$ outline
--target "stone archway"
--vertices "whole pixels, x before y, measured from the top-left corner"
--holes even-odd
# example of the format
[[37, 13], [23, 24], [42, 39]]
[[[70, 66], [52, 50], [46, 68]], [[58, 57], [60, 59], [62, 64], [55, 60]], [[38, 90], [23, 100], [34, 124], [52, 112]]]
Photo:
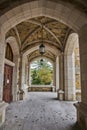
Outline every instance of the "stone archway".
[[76, 98], [75, 83], [75, 62], [74, 49], [77, 42], [78, 44], [78, 34], [74, 33], [73, 33], [69, 35], [66, 45], [64, 56], [64, 61], [65, 65], [64, 63], [65, 73], [65, 100], [75, 100]]
[[[17, 6], [17, 7], [10, 10], [7, 13], [3, 14], [0, 18], [0, 24], [1, 28], [0, 33], [1, 34], [0, 41], [0, 45], [2, 46], [1, 49], [5, 50], [4, 49], [5, 47], [5, 35], [7, 31], [19, 23], [25, 20], [29, 19], [33, 17], [40, 16], [47, 16], [55, 19], [60, 21], [61, 22], [65, 23], [67, 25], [72, 28], [74, 29], [72, 30], [78, 31], [87, 21], [87, 19], [84, 13], [81, 12], [74, 8], [75, 7], [71, 4], [67, 4], [66, 2], [62, 2], [58, 3], [50, 1], [46, 1], [40, 0], [41, 1], [36, 1], [25, 3], [27, 4], [23, 4], [19, 6]], [[2, 57], [1, 60], [2, 62], [4, 59], [4, 50], [2, 53], [0, 56]], [[2, 64], [1, 67], [1, 71], [2, 69], [1, 76], [3, 72], [3, 63], [0, 64]], [[1, 78], [1, 82], [3, 81], [3, 77], [2, 75]], [[71, 15], [72, 13], [72, 17], [70, 17]], [[64, 13], [63, 11], [64, 9]]]
[[[26, 67], [26, 64], [28, 64], [28, 62], [32, 62], [27, 60], [27, 56], [30, 54], [34, 51], [39, 49], [39, 45], [34, 46], [33, 48], [30, 48], [29, 50], [28, 49], [23, 53], [23, 55], [22, 55], [22, 69], [21, 69], [21, 88], [24, 88], [24, 84], [25, 84], [25, 69], [24, 69]], [[54, 59], [54, 85], [56, 90], [56, 84], [58, 89], [59, 88], [59, 82], [58, 79], [59, 78], [58, 75], [59, 75], [59, 70], [58, 73], [56, 73], [56, 66], [57, 66], [57, 70], [58, 70], [58, 65], [59, 65], [58, 61], [56, 62], [56, 58]], [[46, 50], [51, 50], [53, 55], [54, 54], [55, 56], [58, 57], [60, 53], [60, 52], [57, 50], [58, 49], [53, 47], [52, 49], [50, 46], [45, 45], [46, 48]], [[34, 57], [32, 60], [33, 60], [38, 57]], [[52, 58], [50, 57], [50, 61], [52, 61]], [[57, 79], [57, 82], [56, 82], [56, 79]], [[40, 56], [41, 57], [41, 56]], [[39, 57], [38, 58], [39, 58]], [[48, 57], [49, 58], [49, 57]], [[29, 63], [30, 64], [30, 63]]]
[[[76, 9], [75, 8], [72, 4], [68, 4], [65, 2], [61, 2], [59, 3], [50, 1], [46, 1], [40, 0], [41, 1], [37, 1], [29, 2], [25, 4], [23, 4], [17, 7], [12, 9], [3, 15], [2, 16], [0, 19], [0, 23], [2, 28], [1, 30], [5, 32], [6, 32], [13, 27], [23, 21], [34, 17], [41, 16], [45, 16], [52, 17], [52, 18], [57, 20], [67, 25], [71, 28], [72, 28], [77, 31], [82, 26], [86, 23], [87, 23], [86, 20], [87, 19], [84, 13], [81, 12]], [[64, 9], [64, 13], [63, 11]], [[70, 17], [71, 16], [73, 17]]]
[[[2, 96], [3, 72], [4, 64], [5, 46], [5, 36], [6, 32], [14, 26], [23, 21], [32, 18], [30, 17], [42, 16], [46, 16], [51, 17], [64, 23], [70, 27], [75, 31], [79, 32], [80, 29], [79, 37], [80, 35], [80, 48], [81, 66], [81, 70], [82, 78], [81, 76], [82, 94], [82, 101], [84, 105], [81, 105], [81, 110], [83, 110], [83, 106], [86, 108], [87, 108], [87, 98], [86, 94], [87, 90], [86, 85], [87, 81], [85, 77], [86, 77], [87, 73], [85, 64], [87, 61], [86, 57], [87, 47], [86, 45], [87, 39], [86, 35], [87, 31], [87, 25], [85, 26], [84, 25], [87, 23], [87, 18], [85, 14], [81, 12], [76, 9], [70, 4], [68, 4], [64, 2], [57, 3], [55, 2], [45, 1], [45, 3], [44, 4], [44, 0], [40, 0], [42, 1], [37, 1], [29, 2], [25, 4], [19, 6], [9, 11], [0, 17], [0, 52], [0, 83], [1, 87], [0, 92], [0, 99], [2, 102]], [[87, 127], [87, 118], [83, 116], [85, 114], [81, 113], [82, 114], [79, 118], [81, 123], [85, 122], [85, 130]], [[84, 127], [84, 124], [82, 124], [82, 127]], [[81, 28], [83, 25], [84, 27], [82, 28]]]
[[13, 55], [16, 55], [14, 56], [19, 55], [19, 47], [15, 37], [11, 36], [6, 39], [6, 43], [9, 43], [12, 49], [13, 53]]
[[[5, 63], [10, 65], [13, 66], [13, 79], [12, 79], [12, 95], [13, 95], [13, 101], [16, 101], [17, 100], [17, 91], [18, 91], [17, 84], [18, 83], [18, 73], [19, 73], [19, 70], [18, 70], [19, 69], [19, 47], [17, 43], [16, 38], [12, 36], [11, 37], [9, 37], [6, 39], [6, 43], [9, 43], [10, 46], [11, 46], [13, 53], [13, 63], [12, 62], [11, 63], [9, 61]], [[5, 59], [5, 62], [7, 59]], [[12, 65], [13, 64], [13, 65]]]

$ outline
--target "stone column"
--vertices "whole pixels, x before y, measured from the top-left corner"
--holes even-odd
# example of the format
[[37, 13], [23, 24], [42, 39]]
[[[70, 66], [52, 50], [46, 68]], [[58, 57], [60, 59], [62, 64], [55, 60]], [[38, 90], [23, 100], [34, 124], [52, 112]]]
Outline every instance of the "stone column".
[[56, 89], [56, 62], [54, 62], [53, 67], [53, 90], [55, 93]]
[[76, 89], [75, 84], [75, 60], [74, 51], [73, 53], [69, 55], [65, 55], [64, 58], [64, 62], [65, 76], [65, 100], [72, 100], [70, 101], [76, 100], [76, 94], [75, 87]]
[[21, 85], [22, 81], [21, 83], [22, 71], [22, 54], [20, 54], [20, 58], [19, 69], [19, 90], [21, 89], [22, 83]]
[[13, 96], [13, 101], [16, 101], [17, 99], [18, 85], [18, 80], [19, 76], [18, 78], [19, 70], [18, 71], [19, 67], [19, 56], [17, 55], [14, 56], [14, 60], [15, 66], [13, 68], [13, 83], [12, 88], [13, 86], [12, 90]]
[[62, 52], [59, 56], [59, 84], [58, 97], [59, 100], [64, 100], [64, 54]]
[[62, 52], [59, 57], [59, 69], [60, 71], [59, 76], [60, 88], [62, 90], [64, 90], [64, 54]]
[[28, 73], [29, 71], [28, 76], [28, 81], [30, 87], [31, 85], [31, 80], [30, 69], [30, 61], [29, 64], [29, 68]]
[[27, 86], [29, 86], [29, 63], [27, 66]]
[[28, 72], [29, 74], [28, 70], [29, 72], [29, 67], [27, 63], [25, 66], [25, 83], [28, 87]]
[[25, 79], [25, 64], [26, 58], [23, 54], [22, 57], [22, 66], [21, 70], [22, 68], [21, 73], [21, 88], [24, 89]]
[[64, 77], [65, 83], [65, 100], [72, 100], [70, 101], [75, 100], [76, 100], [76, 89], [75, 74], [75, 56], [74, 52], [76, 44], [78, 44], [78, 34], [76, 33], [71, 33], [68, 37], [65, 48], [64, 53], [64, 71], [65, 79]]
[[79, 32], [79, 41], [80, 55], [80, 63], [81, 77], [81, 95], [82, 101], [81, 103], [77, 103], [76, 105], [77, 109], [77, 118], [78, 122], [82, 129], [83, 130], [87, 130], [87, 25], [86, 25], [84, 26], [83, 26]]
[[[23, 90], [24, 80], [24, 76], [26, 75], [23, 75], [23, 56], [21, 52], [20, 57], [20, 62], [19, 67], [20, 65], [19, 70], [19, 89], [18, 93], [19, 97], [18, 95], [18, 100], [23, 100], [23, 96], [24, 92]], [[25, 72], [25, 69], [24, 70]]]
[[5, 45], [6, 47], [5, 41], [3, 37], [1, 37], [2, 36], [0, 32], [0, 102], [1, 101], [3, 100], [3, 88], [4, 74], [4, 67], [5, 53]]
[[57, 55], [56, 60], [56, 91], [58, 91], [59, 87], [59, 57]]
[[5, 41], [5, 37], [2, 36], [1, 31], [0, 34], [0, 125], [2, 125], [2, 124], [5, 120], [5, 113], [6, 107], [9, 105], [3, 101], [3, 88], [4, 74], [4, 69], [5, 55], [5, 50], [6, 46]]
[[28, 91], [31, 91], [31, 82], [30, 69], [30, 61], [28, 61]]

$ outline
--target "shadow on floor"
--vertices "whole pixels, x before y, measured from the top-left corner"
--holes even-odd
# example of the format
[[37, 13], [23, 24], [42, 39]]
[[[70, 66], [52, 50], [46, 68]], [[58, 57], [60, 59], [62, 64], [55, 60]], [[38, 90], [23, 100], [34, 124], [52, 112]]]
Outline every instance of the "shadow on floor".
[[74, 124], [73, 125], [71, 130], [82, 130], [79, 126], [77, 122]]

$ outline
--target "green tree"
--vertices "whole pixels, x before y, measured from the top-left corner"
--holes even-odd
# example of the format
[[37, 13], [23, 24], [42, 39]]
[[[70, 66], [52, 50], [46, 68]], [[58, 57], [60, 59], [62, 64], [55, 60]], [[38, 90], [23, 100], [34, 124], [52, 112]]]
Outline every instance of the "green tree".
[[40, 85], [41, 84], [46, 85], [51, 84], [53, 76], [53, 68], [52, 64], [45, 59], [43, 62], [43, 65], [41, 65], [40, 60], [38, 60], [32, 63], [34, 64], [30, 65], [32, 66], [31, 69], [32, 85], [33, 84], [39, 84]]

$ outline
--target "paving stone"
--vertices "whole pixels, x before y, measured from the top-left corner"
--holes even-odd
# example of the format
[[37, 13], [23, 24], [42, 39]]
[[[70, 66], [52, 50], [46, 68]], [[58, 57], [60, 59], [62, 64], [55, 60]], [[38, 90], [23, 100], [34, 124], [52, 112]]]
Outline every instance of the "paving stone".
[[46, 92], [30, 92], [26, 95], [28, 96], [22, 101], [19, 101], [11, 103], [7, 108], [6, 113], [6, 119], [5, 123], [1, 126], [0, 130], [54, 130], [80, 130], [80, 129], [76, 123], [76, 111], [73, 105], [73, 102], [61, 101], [55, 100], [56, 96], [56, 93]]

